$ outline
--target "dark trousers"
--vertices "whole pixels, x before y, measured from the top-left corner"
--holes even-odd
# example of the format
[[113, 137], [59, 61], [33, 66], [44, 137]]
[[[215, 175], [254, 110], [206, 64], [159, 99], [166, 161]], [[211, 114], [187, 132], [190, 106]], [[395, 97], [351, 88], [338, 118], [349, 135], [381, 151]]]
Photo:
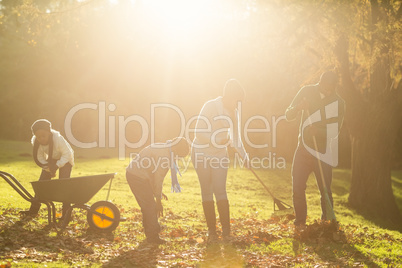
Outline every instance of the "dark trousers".
[[145, 232], [146, 237], [149, 239], [154, 239], [159, 237], [160, 227], [158, 221], [158, 217], [156, 207], [156, 202], [154, 198], [152, 187], [149, 180], [142, 179], [133, 175], [126, 171], [126, 178], [131, 190], [135, 197], [139, 206], [140, 206], [143, 218], [143, 225]]
[[[294, 156], [292, 169], [293, 189], [293, 202], [295, 214], [296, 215], [295, 224], [305, 224], [307, 215], [307, 210], [306, 195], [305, 193], [307, 181], [309, 176], [312, 172], [314, 173], [321, 197], [321, 204], [322, 214], [321, 218], [325, 220], [326, 210], [324, 188], [321, 176], [318, 159], [312, 155], [301, 145], [299, 145]], [[333, 205], [333, 201], [331, 189], [332, 177], [332, 166], [320, 161], [322, 167], [322, 171], [327, 189], [327, 192], [332, 206]]]
[[[64, 178], [69, 178], [71, 174], [72, 166], [70, 163], [66, 163], [63, 167], [59, 169], [59, 179]], [[37, 202], [32, 202], [29, 211], [29, 213], [35, 215], [38, 213], [41, 206], [41, 203]], [[51, 173], [42, 169], [41, 175], [40, 176], [39, 181], [50, 180], [51, 180]], [[64, 216], [66, 211], [70, 208], [71, 204], [69, 203], [63, 203], [62, 214]]]

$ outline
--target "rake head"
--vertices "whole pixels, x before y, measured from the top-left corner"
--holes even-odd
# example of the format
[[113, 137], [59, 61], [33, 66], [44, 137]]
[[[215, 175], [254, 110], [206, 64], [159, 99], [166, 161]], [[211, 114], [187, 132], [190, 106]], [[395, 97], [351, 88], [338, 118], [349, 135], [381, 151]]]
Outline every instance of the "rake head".
[[278, 211], [287, 210], [293, 209], [293, 207], [276, 198], [273, 198], [274, 204], [274, 211]]

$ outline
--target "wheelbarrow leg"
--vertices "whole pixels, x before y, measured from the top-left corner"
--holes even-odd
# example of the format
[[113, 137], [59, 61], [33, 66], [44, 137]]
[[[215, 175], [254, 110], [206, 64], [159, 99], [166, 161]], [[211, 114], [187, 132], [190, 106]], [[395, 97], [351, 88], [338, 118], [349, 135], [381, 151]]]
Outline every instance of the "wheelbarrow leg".
[[52, 219], [54, 224], [56, 225], [56, 209], [54, 203], [50, 201], [49, 204], [51, 205], [52, 213], [51, 212], [52, 216]]
[[42, 201], [39, 203], [42, 203], [46, 205], [48, 212], [48, 223], [49, 227], [52, 227], [53, 226], [52, 213], [54, 217], [54, 208], [55, 210], [53, 202], [46, 202]]

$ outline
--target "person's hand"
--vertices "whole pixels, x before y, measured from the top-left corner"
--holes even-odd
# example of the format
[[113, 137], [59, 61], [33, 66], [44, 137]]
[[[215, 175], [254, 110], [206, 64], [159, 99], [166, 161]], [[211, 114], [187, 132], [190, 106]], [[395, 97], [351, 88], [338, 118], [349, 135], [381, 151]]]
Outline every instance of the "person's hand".
[[50, 164], [49, 167], [49, 171], [50, 173], [52, 178], [56, 176], [56, 172], [58, 168], [59, 167], [55, 164]]
[[167, 201], [168, 201], [168, 197], [164, 194], [162, 192], [162, 199], [166, 200]]
[[162, 204], [161, 199], [157, 199], [156, 206], [156, 210], [158, 218], [159, 217], [163, 217], [163, 208]]
[[50, 170], [48, 166], [44, 166], [42, 169], [45, 171], [50, 173]]

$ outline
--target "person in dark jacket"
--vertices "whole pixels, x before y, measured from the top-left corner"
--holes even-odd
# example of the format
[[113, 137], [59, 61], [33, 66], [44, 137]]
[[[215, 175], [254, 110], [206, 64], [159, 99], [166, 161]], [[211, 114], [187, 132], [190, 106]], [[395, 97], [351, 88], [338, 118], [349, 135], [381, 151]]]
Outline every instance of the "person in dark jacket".
[[306, 194], [305, 196], [306, 185], [309, 175], [313, 172], [315, 176], [321, 196], [322, 219], [326, 221], [325, 191], [324, 180], [331, 206], [333, 206], [333, 201], [331, 189], [332, 177], [332, 167], [337, 165], [338, 158], [337, 151], [337, 139], [343, 120], [345, 105], [341, 97], [336, 93], [336, 89], [338, 81], [337, 75], [331, 71], [327, 71], [321, 75], [319, 83], [314, 85], [309, 85], [301, 88], [286, 111], [286, 119], [289, 121], [295, 120], [298, 115], [301, 114], [301, 120], [298, 139], [298, 145], [294, 156], [292, 168], [293, 194], [293, 201], [296, 218], [294, 223], [297, 229], [303, 230], [305, 228], [307, 213]]

